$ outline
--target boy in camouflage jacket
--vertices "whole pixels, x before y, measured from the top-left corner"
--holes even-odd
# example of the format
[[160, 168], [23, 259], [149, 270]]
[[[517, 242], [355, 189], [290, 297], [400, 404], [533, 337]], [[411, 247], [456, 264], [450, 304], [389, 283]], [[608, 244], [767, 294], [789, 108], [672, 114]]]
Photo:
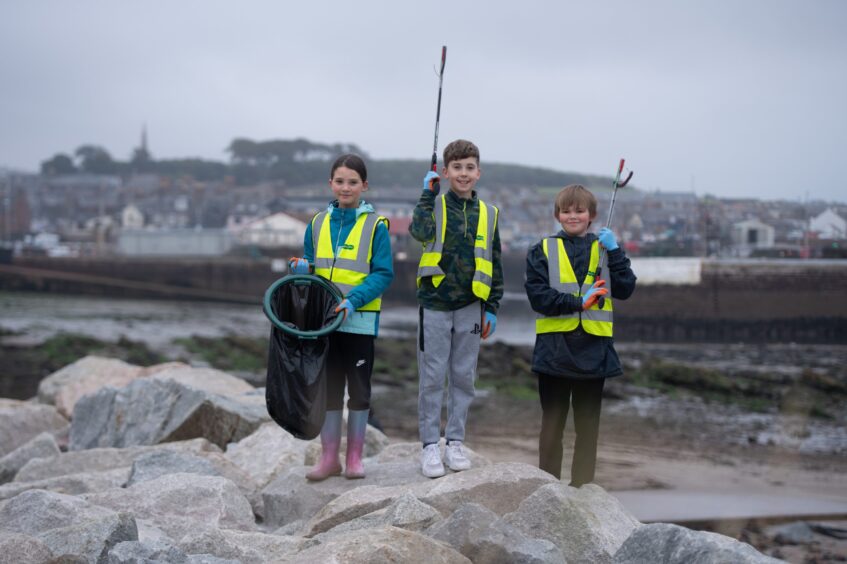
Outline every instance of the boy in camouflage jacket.
[[[449, 182], [449, 190], [440, 196], [440, 176], [430, 171], [423, 181], [423, 192], [414, 210], [410, 231], [413, 237], [425, 245], [417, 275], [419, 311], [418, 349], [419, 387], [419, 432], [423, 447], [421, 462], [422, 474], [433, 479], [445, 474], [444, 462], [454, 471], [465, 470], [471, 466], [462, 446], [469, 407], [473, 399], [480, 340], [490, 337], [496, 329], [496, 316], [503, 291], [503, 281], [498, 224], [499, 209], [477, 198], [474, 188], [480, 176], [479, 149], [470, 141], [456, 140], [444, 149], [442, 173]], [[446, 375], [448, 383], [448, 419], [445, 431], [446, 444], [443, 463], [439, 448], [441, 411]]]

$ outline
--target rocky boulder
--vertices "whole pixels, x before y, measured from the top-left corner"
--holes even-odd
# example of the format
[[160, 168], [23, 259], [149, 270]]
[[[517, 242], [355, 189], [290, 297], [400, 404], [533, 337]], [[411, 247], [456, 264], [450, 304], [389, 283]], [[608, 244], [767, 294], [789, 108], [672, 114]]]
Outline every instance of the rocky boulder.
[[301, 551], [295, 553], [280, 561], [287, 563], [318, 562], [344, 562], [357, 563], [380, 562], [416, 562], [432, 564], [469, 564], [470, 560], [450, 547], [416, 532], [389, 526], [377, 529], [367, 529], [352, 531], [329, 537], [324, 542], [314, 541]]
[[14, 481], [28, 482], [70, 475], [105, 471], [124, 468], [128, 473], [135, 459], [144, 454], [161, 450], [170, 450], [178, 452], [192, 453], [221, 452], [219, 448], [205, 439], [199, 438], [190, 440], [172, 442], [153, 446], [137, 446], [120, 449], [111, 447], [89, 449], [85, 451], [64, 452], [52, 457], [32, 459], [18, 471]]
[[528, 536], [549, 540], [561, 550], [566, 560], [571, 561], [581, 560], [599, 563], [608, 563], [623, 543], [640, 524], [622, 505], [619, 501], [597, 485], [589, 484], [575, 488], [557, 482], [542, 486], [520, 503], [516, 510], [504, 516], [503, 521]]
[[171, 379], [144, 378], [136, 380], [122, 389], [103, 388], [94, 394], [82, 398], [76, 403], [70, 435], [70, 450], [79, 450], [106, 446], [121, 447], [152, 444], [203, 437], [222, 448], [249, 435], [269, 419], [264, 402], [260, 403], [250, 396], [231, 397], [214, 394], [181, 384]]
[[647, 562], [656, 562], [704, 564], [721, 564], [725, 563], [742, 564], [776, 564], [784, 561], [765, 556], [749, 545], [723, 535], [709, 532], [695, 531], [676, 525], [665, 523], [655, 523], [641, 526], [626, 540], [614, 556], [612, 563], [617, 564], [633, 564]]
[[5, 456], [43, 432], [48, 432], [55, 435], [64, 433], [68, 426], [68, 420], [64, 417], [52, 406], [29, 402], [0, 398], [0, 457]]
[[60, 449], [53, 435], [45, 432], [38, 435], [26, 443], [20, 446], [11, 452], [0, 458], [0, 484], [3, 484], [13, 479], [18, 472], [25, 464], [34, 459], [54, 457], [60, 455]]
[[232, 443], [227, 446], [225, 455], [228, 459], [250, 475], [259, 487], [263, 488], [280, 475], [297, 466], [305, 465], [305, 453], [309, 442], [299, 440], [273, 422], [261, 425], [255, 432], [236, 443]]
[[73, 412], [74, 407], [79, 398], [96, 391], [107, 386], [118, 388], [125, 386], [138, 377], [142, 370], [139, 366], [132, 365], [120, 360], [95, 356], [86, 356], [71, 364], [66, 366], [44, 378], [38, 385], [38, 400], [43, 403], [54, 405], [59, 412], [65, 417], [70, 418]]
[[[88, 562], [105, 562], [110, 549], [120, 542], [138, 540], [135, 520], [131, 515], [96, 506], [76, 497], [38, 490], [31, 490], [23, 493], [6, 502], [0, 510], [0, 531], [16, 533], [34, 538], [48, 548], [54, 557], [66, 555], [79, 557]], [[28, 540], [24, 544], [35, 550], [39, 549]]]
[[85, 494], [81, 497], [90, 503], [115, 510], [131, 513], [136, 519], [148, 521], [176, 542], [188, 533], [209, 528], [224, 528], [250, 531], [255, 529], [253, 512], [247, 499], [231, 481], [220, 477], [183, 473], [165, 475], [156, 479], [139, 483], [127, 488], [118, 488], [98, 493]]

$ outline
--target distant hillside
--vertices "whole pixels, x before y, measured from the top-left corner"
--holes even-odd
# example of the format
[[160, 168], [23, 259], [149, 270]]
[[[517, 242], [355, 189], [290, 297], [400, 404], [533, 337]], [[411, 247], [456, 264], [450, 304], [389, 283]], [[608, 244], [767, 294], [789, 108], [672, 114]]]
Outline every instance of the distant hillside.
[[[114, 174], [125, 176], [136, 173], [151, 173], [173, 177], [189, 176], [199, 181], [215, 181], [230, 177], [239, 185], [251, 185], [266, 181], [281, 181], [292, 188], [326, 183], [330, 163], [340, 154], [350, 152], [362, 155], [368, 164], [370, 183], [383, 187], [413, 186], [418, 185], [429, 166], [429, 160], [385, 160], [371, 159], [365, 151], [353, 144], [346, 143], [326, 144], [314, 143], [305, 139], [257, 141], [241, 138], [232, 141], [227, 149], [231, 157], [229, 162], [191, 158], [156, 160], [144, 147], [136, 149], [130, 161], [115, 161], [104, 148], [89, 144], [80, 146], [73, 154], [59, 153], [41, 163], [41, 173], [47, 175], [82, 173]], [[593, 188], [603, 188], [611, 185], [610, 178], [519, 165], [482, 162], [483, 182], [486, 187], [560, 187], [573, 183], [580, 183]]]
[[[480, 183], [487, 187], [495, 188], [513, 186], [538, 187], [562, 187], [568, 184], [580, 183], [590, 187], [606, 187], [611, 185], [612, 179], [569, 172], [561, 172], [548, 169], [511, 164], [489, 163], [481, 164], [482, 174]], [[374, 185], [387, 187], [416, 185], [421, 183], [422, 176], [431, 164], [429, 160], [372, 160], [368, 163], [369, 181]]]

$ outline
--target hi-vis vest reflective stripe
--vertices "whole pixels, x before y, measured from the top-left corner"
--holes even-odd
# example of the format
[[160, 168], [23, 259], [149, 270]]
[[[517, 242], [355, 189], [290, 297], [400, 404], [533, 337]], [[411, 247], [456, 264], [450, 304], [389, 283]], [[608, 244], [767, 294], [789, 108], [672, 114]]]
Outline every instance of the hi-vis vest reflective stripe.
[[[474, 247], [475, 265], [475, 271], [472, 283], [472, 289], [475, 296], [485, 301], [490, 294], [493, 276], [492, 247], [499, 211], [497, 207], [485, 203], [479, 199], [479, 215]], [[443, 280], [445, 275], [439, 265], [442, 255], [446, 230], [446, 194], [440, 196], [436, 199], [434, 213], [434, 221], [436, 228], [435, 238], [424, 246], [424, 251], [421, 258], [417, 274], [417, 285], [420, 286], [422, 277], [432, 276], [433, 286], [438, 287]]]
[[[578, 283], [570, 261], [565, 251], [563, 241], [555, 236], [543, 240], [543, 251], [548, 260], [548, 275], [551, 288], [563, 293], [568, 293], [578, 296], [584, 295], [595, 283], [595, 274], [599, 261], [599, 245], [596, 240], [592, 243], [588, 272], [581, 288]], [[613, 309], [611, 296], [606, 294], [602, 310], [596, 303], [589, 310], [558, 316], [547, 316], [539, 315], [536, 320], [536, 333], [566, 332], [575, 330], [581, 322], [584, 330], [591, 335], [611, 337], [613, 333]], [[606, 288], [610, 288], [610, 282], [607, 278]]]
[[[388, 219], [372, 213], [360, 214], [343, 245], [339, 247], [337, 256], [334, 255], [328, 212], [324, 211], [317, 214], [312, 221], [312, 238], [315, 251], [315, 274], [335, 283], [345, 296], [355, 287], [362, 283], [370, 272], [370, 264], [372, 256], [372, 243], [376, 227], [380, 221], [388, 225]], [[381, 311], [381, 295], [358, 309], [358, 311]]]

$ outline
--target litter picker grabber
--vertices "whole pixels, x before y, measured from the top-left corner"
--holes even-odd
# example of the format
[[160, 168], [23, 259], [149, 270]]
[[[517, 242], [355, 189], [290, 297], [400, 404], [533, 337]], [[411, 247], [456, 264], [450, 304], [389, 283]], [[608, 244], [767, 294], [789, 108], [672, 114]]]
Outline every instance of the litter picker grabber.
[[[629, 170], [629, 173], [622, 183], [620, 179], [625, 163], [625, 159], [621, 158], [619, 165], [613, 184], [613, 192], [611, 200], [606, 224], [606, 228], [611, 229], [611, 223], [617, 192], [619, 188], [625, 187], [633, 176], [633, 172]], [[602, 278], [602, 269], [606, 266], [607, 256], [606, 248], [603, 248], [598, 262], [598, 266], [595, 275], [595, 281]], [[598, 306], [602, 309], [604, 305], [605, 299], [601, 296], [598, 300]], [[611, 282], [610, 279], [607, 283], [608, 292], [611, 292]]]
[[437, 109], [435, 127], [434, 141], [431, 168], [432, 172], [437, 172], [437, 151], [438, 135], [440, 119], [440, 113], [442, 94], [442, 87], [444, 71], [446, 60], [446, 46], [442, 46], [441, 64], [439, 74], [438, 72], [439, 79], [439, 83]]

